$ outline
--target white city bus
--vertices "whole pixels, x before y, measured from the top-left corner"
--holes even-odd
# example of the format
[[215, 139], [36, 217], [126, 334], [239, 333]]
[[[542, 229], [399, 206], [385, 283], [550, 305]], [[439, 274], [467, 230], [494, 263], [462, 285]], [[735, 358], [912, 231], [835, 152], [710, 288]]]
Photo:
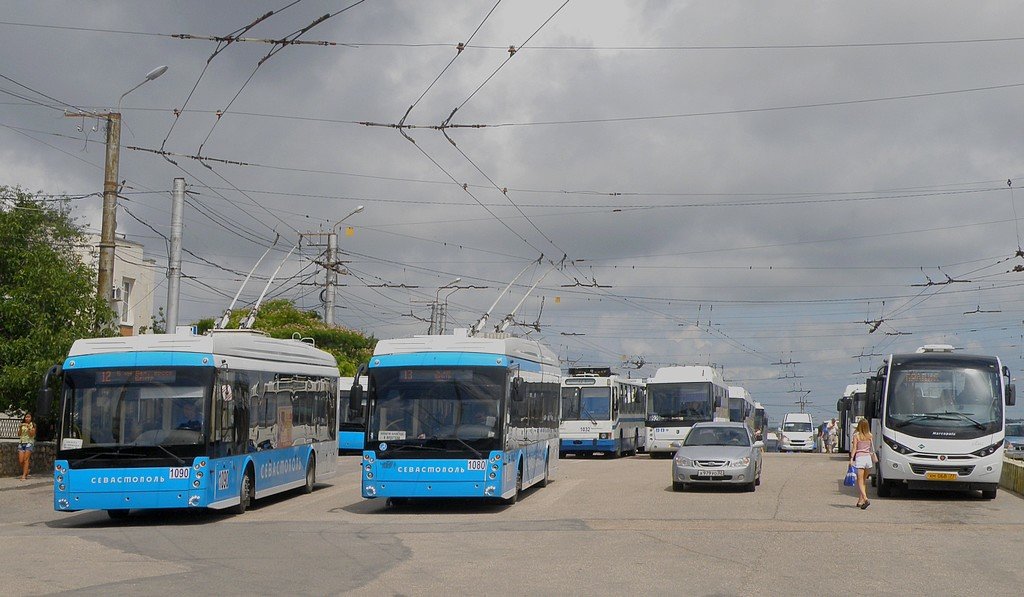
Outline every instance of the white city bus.
[[560, 446], [560, 455], [602, 453], [609, 456], [619, 456], [625, 453], [634, 454], [644, 446], [647, 434], [645, 429], [646, 395], [643, 380], [622, 377], [612, 373], [610, 368], [569, 368], [569, 376], [564, 378], [561, 383]]
[[709, 366], [673, 366], [659, 368], [653, 377], [647, 379], [647, 438], [646, 449], [653, 458], [670, 456], [676, 449], [672, 444], [683, 440], [695, 422], [715, 420], [716, 412], [727, 405], [728, 389], [719, 371]]
[[754, 430], [754, 417], [755, 403], [750, 394], [745, 388], [738, 386], [728, 386], [728, 395], [729, 419], [732, 422], [745, 422], [752, 433]]
[[896, 488], [952, 490], [980, 490], [985, 499], [995, 498], [1001, 473], [1004, 440], [1005, 407], [1014, 405], [1015, 393], [1008, 370], [997, 357], [954, 353], [952, 345], [929, 345], [918, 349], [914, 354], [891, 354], [875, 376], [867, 380], [868, 406], [878, 463], [874, 470], [874, 482], [880, 497], [889, 497]]
[[859, 420], [865, 416], [866, 394], [866, 384], [851, 384], [846, 386], [843, 396], [837, 402], [837, 410], [839, 414], [838, 423], [839, 427], [838, 434], [838, 452], [849, 453], [852, 435]]

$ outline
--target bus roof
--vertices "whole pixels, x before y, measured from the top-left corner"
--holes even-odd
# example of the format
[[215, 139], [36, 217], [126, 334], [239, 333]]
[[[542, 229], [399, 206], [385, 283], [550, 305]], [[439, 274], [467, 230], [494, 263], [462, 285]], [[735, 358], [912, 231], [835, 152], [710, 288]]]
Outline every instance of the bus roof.
[[[297, 340], [271, 338], [260, 332], [249, 330], [212, 330], [205, 335], [183, 334], [147, 334], [134, 336], [84, 339], [75, 341], [69, 352], [68, 358], [89, 355], [108, 355], [120, 353], [146, 352], [189, 353], [211, 354], [215, 356], [331, 367], [337, 371], [337, 361], [332, 355], [316, 348], [311, 344]], [[212, 362], [210, 366], [220, 366]]]
[[378, 341], [373, 356], [437, 352], [449, 352], [505, 355], [509, 357], [551, 366], [558, 367], [559, 363], [557, 356], [553, 351], [537, 341], [500, 334], [480, 334], [476, 336], [468, 336], [463, 329], [452, 335], [421, 335], [405, 338]]
[[672, 366], [659, 368], [653, 377], [647, 379], [647, 384], [668, 383], [702, 382], [709, 381], [721, 386], [725, 385], [722, 377], [720, 373], [716, 368], [708, 366]]
[[866, 393], [866, 384], [850, 384], [847, 385], [843, 394], [844, 398], [852, 397], [854, 393]]
[[746, 389], [740, 386], [728, 386], [728, 394], [730, 398], [743, 398], [749, 400], [751, 399], [751, 395]]

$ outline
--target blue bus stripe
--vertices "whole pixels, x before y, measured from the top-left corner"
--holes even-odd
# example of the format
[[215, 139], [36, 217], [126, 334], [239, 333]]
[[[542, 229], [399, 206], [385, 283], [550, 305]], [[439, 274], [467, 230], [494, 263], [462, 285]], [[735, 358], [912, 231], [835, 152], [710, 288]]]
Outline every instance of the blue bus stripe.
[[505, 368], [518, 365], [523, 371], [541, 371], [541, 364], [531, 361], [511, 358], [505, 355], [492, 353], [444, 352], [419, 352], [388, 355], [378, 355], [371, 358], [369, 368], [386, 367], [417, 366], [457, 366], [500, 367]]
[[203, 366], [214, 367], [213, 355], [209, 353], [181, 352], [171, 351], [155, 351], [153, 352], [123, 352], [73, 356], [66, 359], [63, 365], [64, 370], [71, 370], [87, 368], [164, 366]]

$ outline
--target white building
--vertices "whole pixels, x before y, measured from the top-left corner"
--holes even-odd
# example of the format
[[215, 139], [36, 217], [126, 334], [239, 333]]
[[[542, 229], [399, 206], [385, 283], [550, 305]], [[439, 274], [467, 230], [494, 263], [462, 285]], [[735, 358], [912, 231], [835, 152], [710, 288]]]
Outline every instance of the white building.
[[[158, 267], [155, 260], [145, 258], [143, 245], [118, 236], [116, 243], [112, 285], [115, 304], [117, 308], [121, 334], [126, 336], [139, 334], [142, 327], [151, 328], [154, 311], [155, 273]], [[88, 247], [81, 251], [84, 263], [96, 269], [98, 265], [100, 236], [87, 234]]]

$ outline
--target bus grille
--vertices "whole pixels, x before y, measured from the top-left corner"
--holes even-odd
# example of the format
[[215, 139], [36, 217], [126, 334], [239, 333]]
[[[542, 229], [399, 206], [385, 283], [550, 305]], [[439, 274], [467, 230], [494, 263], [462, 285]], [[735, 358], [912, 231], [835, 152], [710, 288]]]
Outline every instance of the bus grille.
[[951, 472], [956, 473], [961, 476], [966, 476], [971, 474], [974, 469], [974, 465], [964, 466], [943, 466], [927, 464], [911, 464], [911, 469], [914, 474], [922, 475], [928, 472]]

